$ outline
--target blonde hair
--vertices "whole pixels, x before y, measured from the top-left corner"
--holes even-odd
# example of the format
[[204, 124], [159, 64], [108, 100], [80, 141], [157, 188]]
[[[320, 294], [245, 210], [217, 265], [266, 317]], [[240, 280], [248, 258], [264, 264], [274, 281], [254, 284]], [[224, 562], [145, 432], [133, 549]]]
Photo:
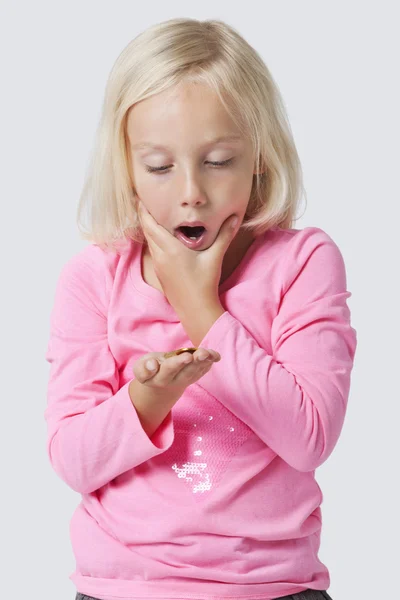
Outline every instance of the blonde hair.
[[242, 229], [252, 230], [256, 237], [274, 226], [291, 228], [296, 217], [296, 211], [304, 189], [301, 165], [281, 95], [267, 67], [257, 52], [230, 26], [219, 20], [200, 21], [188, 18], [176, 18], [152, 26], [133, 39], [119, 55], [110, 73], [106, 88], [102, 111], [78, 209], [77, 221], [82, 237], [94, 243], [117, 251], [129, 238], [143, 243], [144, 239], [137, 213], [136, 202], [137, 196], [133, 185], [127, 129], [127, 119], [130, 108], [137, 103], [182, 82], [199, 82], [211, 86], [243, 135], [251, 139], [256, 159], [256, 172]]

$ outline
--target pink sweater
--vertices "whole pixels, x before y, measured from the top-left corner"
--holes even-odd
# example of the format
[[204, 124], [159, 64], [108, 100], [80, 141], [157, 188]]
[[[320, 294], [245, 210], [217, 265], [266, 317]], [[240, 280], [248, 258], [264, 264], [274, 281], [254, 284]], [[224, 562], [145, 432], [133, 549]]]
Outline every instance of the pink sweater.
[[328, 589], [330, 582], [328, 569], [319, 559], [322, 493], [313, 472], [329, 457], [339, 437], [345, 416], [357, 336], [351, 325], [344, 261], [336, 244], [322, 229], [309, 227], [302, 230], [274, 228], [256, 239], [235, 271], [220, 287], [220, 300], [225, 310], [199, 345], [217, 350], [222, 358], [197, 384], [190, 385], [150, 440], [143, 430], [128, 393], [134, 362], [147, 352], [172, 350], [192, 345], [171, 305], [160, 291], [143, 281], [141, 266], [142, 247], [133, 241], [122, 255], [104, 251], [92, 243], [69, 260], [63, 268], [57, 285], [46, 359], [51, 364], [45, 417], [48, 425], [48, 455], [55, 472], [82, 497], [71, 519], [70, 533], [77, 569], [69, 576], [81, 593], [107, 600], [163, 598], [213, 600], [217, 598], [270, 599], [299, 592], [307, 588]]

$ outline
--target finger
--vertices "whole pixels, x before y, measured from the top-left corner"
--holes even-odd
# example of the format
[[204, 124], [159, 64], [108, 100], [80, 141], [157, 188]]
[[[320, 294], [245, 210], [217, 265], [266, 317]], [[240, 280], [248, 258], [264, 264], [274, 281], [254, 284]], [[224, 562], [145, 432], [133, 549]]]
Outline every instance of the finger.
[[205, 360], [210, 357], [210, 354], [208, 350], [204, 348], [198, 348], [194, 354], [193, 355], [194, 361], [197, 362]]
[[195, 361], [185, 366], [176, 374], [173, 380], [173, 384], [180, 384], [185, 383], [185, 386], [189, 384], [194, 380], [196, 381], [206, 374], [211, 368], [213, 364], [213, 360], [207, 360], [203, 361]]
[[215, 360], [217, 362], [221, 360], [221, 356], [217, 351], [210, 349], [209, 350], [210, 354], [211, 353]]
[[217, 362], [221, 359], [219, 353], [211, 349], [203, 348], [199, 348], [194, 354], [195, 361], [196, 360], [201, 360], [202, 357], [205, 357], [205, 359], [209, 358]]
[[192, 362], [192, 358], [191, 354], [187, 353], [183, 353], [180, 355], [178, 355], [164, 359], [161, 366], [159, 371], [154, 378], [154, 384], [161, 387], [170, 385], [173, 382], [176, 375], [189, 364]]
[[160, 367], [160, 363], [158, 362], [157, 358], [150, 354], [146, 355], [139, 361], [134, 365], [133, 370], [135, 377], [142, 383], [154, 377], [158, 372]]
[[193, 359], [192, 360], [192, 356], [189, 352], [185, 352], [178, 355], [174, 355], [167, 358], [164, 357], [164, 355], [159, 359], [162, 363], [163, 373], [170, 374], [178, 370], [187, 364], [191, 363]]
[[146, 229], [146, 233], [148, 233], [156, 247], [162, 251], [166, 248], [169, 248], [174, 243], [176, 249], [181, 249], [182, 245], [174, 236], [170, 234], [168, 230], [158, 223], [142, 203], [140, 201], [139, 207], [142, 212], [143, 220]]
[[240, 227], [238, 215], [233, 215], [225, 220], [225, 221], [221, 227], [217, 237], [213, 244], [208, 248], [207, 252], [215, 256], [224, 256], [225, 253]]
[[140, 201], [139, 203], [139, 220], [142, 227], [145, 233], [150, 237], [152, 236], [153, 231], [152, 224], [149, 220], [150, 214], [145, 207]]
[[160, 245], [159, 247], [160, 237], [159, 230], [160, 226], [143, 204], [140, 201], [139, 207], [141, 219], [143, 223], [146, 234], [151, 238], [152, 242], [156, 245], [161, 249]]

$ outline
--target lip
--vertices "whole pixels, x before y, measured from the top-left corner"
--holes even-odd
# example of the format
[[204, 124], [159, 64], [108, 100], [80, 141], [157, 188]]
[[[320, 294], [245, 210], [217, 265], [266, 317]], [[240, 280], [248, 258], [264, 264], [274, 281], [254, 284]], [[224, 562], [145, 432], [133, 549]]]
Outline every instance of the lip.
[[198, 221], [185, 221], [181, 223], [174, 229], [177, 230], [183, 226], [189, 226], [193, 227], [197, 226], [201, 226], [207, 229], [207, 228], [204, 222]]
[[202, 248], [206, 244], [208, 240], [208, 233], [206, 229], [199, 238], [195, 240], [192, 240], [188, 238], [181, 232], [177, 229], [175, 233], [175, 237], [183, 243], [186, 247], [193, 250], [197, 250]]

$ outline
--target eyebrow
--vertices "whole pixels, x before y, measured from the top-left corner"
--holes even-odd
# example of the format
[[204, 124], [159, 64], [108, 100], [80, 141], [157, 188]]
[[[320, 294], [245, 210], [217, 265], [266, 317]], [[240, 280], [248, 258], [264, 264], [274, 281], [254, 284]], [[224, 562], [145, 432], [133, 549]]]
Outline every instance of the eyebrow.
[[[204, 146], [208, 146], [226, 141], [241, 141], [242, 139], [240, 135], [234, 134], [219, 136], [215, 138], [204, 143]], [[140, 149], [149, 148], [159, 150], [172, 150], [168, 146], [164, 146], [159, 144], [155, 144], [150, 142], [143, 142], [141, 143], [137, 143], [132, 146], [133, 149]]]

